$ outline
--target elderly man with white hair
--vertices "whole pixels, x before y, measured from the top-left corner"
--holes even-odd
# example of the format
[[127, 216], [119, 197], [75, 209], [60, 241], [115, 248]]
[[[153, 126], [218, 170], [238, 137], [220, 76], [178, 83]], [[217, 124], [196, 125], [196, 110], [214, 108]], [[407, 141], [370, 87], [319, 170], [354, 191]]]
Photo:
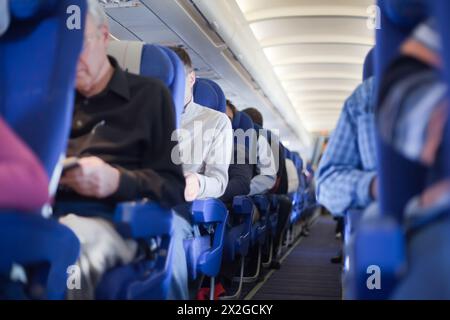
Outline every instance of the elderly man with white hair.
[[[81, 241], [81, 253], [78, 263], [82, 272], [81, 290], [71, 290], [68, 297], [87, 299], [94, 298], [95, 288], [105, 271], [117, 265], [131, 262], [137, 254], [138, 246], [136, 242], [123, 239], [116, 231], [111, 221], [116, 205], [121, 202], [147, 198], [169, 208], [184, 203], [185, 181], [181, 166], [174, 164], [171, 160], [172, 150], [178, 146], [171, 139], [172, 131], [175, 130], [175, 118], [172, 98], [167, 88], [160, 81], [131, 74], [122, 70], [115, 59], [107, 55], [109, 32], [106, 14], [96, 0], [88, 0], [89, 10], [86, 20], [84, 45], [77, 68], [76, 85], [77, 92], [72, 126], [67, 154], [77, 159], [76, 165], [63, 174], [55, 204], [55, 214], [61, 217], [60, 221], [72, 229]], [[184, 273], [177, 277], [176, 271], [171, 288], [171, 299], [181, 299], [187, 296], [187, 279], [183, 279]]]

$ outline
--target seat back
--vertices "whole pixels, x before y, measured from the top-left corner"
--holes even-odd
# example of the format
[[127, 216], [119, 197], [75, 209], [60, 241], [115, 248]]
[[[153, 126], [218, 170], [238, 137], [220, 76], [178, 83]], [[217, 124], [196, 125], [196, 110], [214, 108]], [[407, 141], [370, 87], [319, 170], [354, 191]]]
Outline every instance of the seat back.
[[[448, 16], [450, 8], [450, 2], [443, 0], [436, 0], [432, 2], [432, 11], [437, 20], [438, 27], [441, 35], [447, 35], [450, 25], [450, 20]], [[450, 86], [450, 40], [448, 36], [443, 36], [442, 39], [442, 58], [445, 67], [444, 72], [449, 88]], [[448, 178], [450, 175], [450, 126], [447, 126], [447, 130], [445, 136], [446, 143], [445, 144], [444, 154], [445, 160], [442, 162], [445, 163], [445, 173]]]
[[218, 84], [211, 80], [202, 78], [197, 78], [196, 82], [194, 86], [193, 94], [195, 102], [201, 105], [223, 113], [227, 112], [226, 111], [226, 98], [224, 93]]
[[368, 79], [374, 75], [374, 48], [372, 48], [367, 55], [364, 62], [363, 69], [363, 81], [367, 80]]
[[[407, 202], [415, 195], [422, 191], [424, 178], [421, 167], [398, 154], [388, 145], [378, 138], [377, 147], [378, 158], [379, 198], [380, 209], [383, 214], [395, 216], [398, 221], [401, 221], [403, 212]], [[426, 1], [420, 0], [394, 0], [384, 1], [378, 1], [382, 12], [381, 17], [381, 22], [383, 27], [376, 32], [376, 38], [377, 44], [375, 50], [375, 76], [376, 90], [378, 91], [379, 83], [382, 78], [387, 67], [397, 55], [399, 47], [411, 32], [415, 26], [425, 19], [427, 14]]]
[[242, 112], [236, 112], [232, 121], [232, 127], [234, 131], [234, 145], [237, 151], [234, 155], [234, 163], [247, 163], [252, 164], [256, 164], [257, 154], [257, 135], [254, 129], [254, 124], [251, 118], [246, 114]]
[[384, 72], [386, 68], [395, 56], [401, 43], [410, 33], [415, 26], [426, 17], [428, 12], [426, 0], [378, 0], [378, 5], [381, 9], [380, 19], [382, 28], [378, 29], [376, 33], [376, 41], [377, 45], [375, 49], [375, 73], [377, 77], [377, 81], [380, 81], [380, 77]]
[[179, 128], [181, 116], [184, 108], [184, 99], [185, 77], [183, 64], [176, 54], [169, 49], [162, 46], [147, 44], [135, 41], [115, 41], [110, 43], [108, 50], [109, 54], [116, 58], [121, 67], [131, 73], [158, 79], [164, 83], [171, 91], [175, 106], [176, 124], [176, 128]]
[[[50, 177], [59, 173], [58, 164], [65, 151], [69, 133], [73, 108], [76, 65], [82, 46], [86, 5], [85, 0], [35, 1], [16, 0], [18, 1], [9, 1], [12, 20], [7, 30], [0, 39], [0, 98], [0, 114], [12, 128], [31, 148], [40, 159]], [[68, 28], [69, 15], [68, 8], [73, 5], [80, 9], [81, 24], [79, 29], [72, 29]]]
[[[14, 130], [36, 154], [44, 166], [49, 176], [53, 176], [56, 183], [60, 172], [58, 163], [65, 151], [70, 129], [74, 101], [76, 64], [82, 47], [86, 6], [85, 0], [20, 0], [8, 1], [0, 0], [0, 18], [4, 33], [0, 32], [0, 114]], [[44, 218], [40, 216], [17, 213], [5, 213], [1, 215], [0, 229], [0, 273], [7, 276], [13, 262], [25, 267], [45, 265], [46, 272], [30, 278], [27, 285], [32, 286], [35, 282], [39, 282], [39, 289], [45, 288], [39, 298], [62, 299], [67, 288], [67, 268], [75, 263], [79, 253], [79, 243], [72, 231], [53, 220]], [[75, 15], [80, 14], [73, 19], [80, 22], [79, 26], [74, 25], [74, 30], [68, 27], [71, 5]], [[57, 190], [55, 184], [51, 191]], [[10, 13], [12, 20], [7, 20]]]

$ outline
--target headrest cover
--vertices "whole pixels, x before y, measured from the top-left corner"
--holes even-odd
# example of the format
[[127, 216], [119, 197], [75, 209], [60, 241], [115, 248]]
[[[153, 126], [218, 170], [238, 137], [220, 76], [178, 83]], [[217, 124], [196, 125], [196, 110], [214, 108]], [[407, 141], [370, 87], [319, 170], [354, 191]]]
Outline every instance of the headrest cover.
[[11, 0], [10, 3], [10, 8], [11, 16], [16, 19], [21, 20], [35, 19], [50, 14], [55, 11], [56, 8], [58, 8], [59, 2], [58, 0]]
[[0, 0], [0, 37], [6, 31], [9, 25], [10, 21], [10, 17], [8, 5], [8, 0]]
[[223, 92], [217, 84], [211, 80], [198, 78], [194, 87], [194, 101], [199, 104], [217, 111], [224, 113], [226, 112], [226, 101], [225, 96]]
[[142, 54], [144, 43], [135, 41], [113, 41], [109, 44], [108, 53], [117, 60], [119, 65], [122, 69], [126, 70], [131, 73], [136, 74], [140, 74], [141, 66]]
[[149, 76], [160, 80], [170, 87], [173, 85], [175, 74], [175, 68], [173, 63], [169, 55], [171, 52], [167, 52], [164, 47], [160, 47], [156, 45], [145, 44], [143, 48], [141, 61], [140, 74], [144, 76]]
[[367, 55], [365, 59], [363, 71], [363, 79], [364, 81], [368, 79], [374, 75], [374, 62], [375, 64], [374, 57], [374, 49], [372, 48]]
[[428, 15], [428, 10], [427, 1], [423, 0], [386, 0], [381, 2], [383, 13], [387, 16], [390, 21], [402, 29], [409, 30], [413, 28], [418, 24], [424, 20]]

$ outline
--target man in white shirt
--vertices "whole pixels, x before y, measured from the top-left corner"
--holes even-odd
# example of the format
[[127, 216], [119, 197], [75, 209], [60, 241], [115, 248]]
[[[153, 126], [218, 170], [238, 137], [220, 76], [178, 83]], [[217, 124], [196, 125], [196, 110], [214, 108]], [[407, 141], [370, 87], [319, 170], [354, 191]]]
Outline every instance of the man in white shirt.
[[[243, 110], [253, 121], [255, 125], [255, 130], [258, 130], [257, 154], [256, 172], [251, 182], [249, 196], [267, 193], [275, 186], [277, 180], [278, 164], [278, 155], [279, 151], [277, 143], [270, 144], [267, 138], [269, 137], [269, 132], [263, 128], [263, 119], [261, 113], [257, 110], [253, 108], [250, 108]], [[277, 139], [277, 137], [273, 135], [272, 139]]]
[[[174, 241], [174, 254], [179, 261], [186, 258], [182, 240], [194, 237], [195, 230], [192, 225], [191, 201], [209, 198], [220, 198], [225, 192], [228, 182], [228, 171], [233, 151], [233, 133], [231, 123], [227, 115], [195, 103], [193, 99], [193, 89], [196, 81], [196, 77], [191, 58], [183, 48], [179, 47], [170, 48], [179, 56], [185, 67], [186, 78], [185, 99], [185, 108], [181, 118], [181, 127], [172, 138], [178, 140], [178, 146], [179, 154], [172, 154], [172, 159], [182, 164], [186, 180], [185, 199], [189, 204], [174, 208], [176, 214], [174, 220], [174, 226], [177, 230], [177, 237]], [[187, 270], [185, 265], [176, 267], [175, 280], [187, 278]], [[191, 299], [196, 292], [190, 291]]]
[[258, 138], [257, 149], [257, 174], [252, 178], [250, 188], [250, 196], [266, 193], [273, 188], [276, 182], [277, 176], [277, 171], [276, 164], [273, 152], [271, 147], [267, 139], [265, 134], [260, 134]]
[[181, 118], [181, 130], [178, 130], [179, 148], [181, 154], [180, 159], [186, 179], [186, 186], [185, 195], [186, 201], [190, 202], [198, 199], [213, 198], [220, 198], [225, 192], [228, 182], [228, 170], [232, 155], [233, 139], [233, 133], [231, 123], [229, 119], [225, 114], [197, 104], [193, 99], [193, 89], [195, 84], [196, 78], [191, 59], [186, 51], [183, 48], [177, 47], [172, 48], [184, 63], [186, 74], [185, 108]]

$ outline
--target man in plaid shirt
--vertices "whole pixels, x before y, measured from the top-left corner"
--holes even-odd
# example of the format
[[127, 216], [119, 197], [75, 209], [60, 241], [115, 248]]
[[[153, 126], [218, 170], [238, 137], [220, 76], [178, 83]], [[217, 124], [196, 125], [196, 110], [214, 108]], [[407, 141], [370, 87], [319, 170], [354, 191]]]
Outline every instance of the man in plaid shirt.
[[317, 184], [317, 196], [318, 202], [328, 209], [335, 216], [341, 216], [351, 209], [364, 209], [377, 198], [375, 123], [374, 112], [374, 80], [372, 76], [364, 81], [346, 101], [336, 129], [332, 135], [327, 148], [322, 158], [319, 166]]

